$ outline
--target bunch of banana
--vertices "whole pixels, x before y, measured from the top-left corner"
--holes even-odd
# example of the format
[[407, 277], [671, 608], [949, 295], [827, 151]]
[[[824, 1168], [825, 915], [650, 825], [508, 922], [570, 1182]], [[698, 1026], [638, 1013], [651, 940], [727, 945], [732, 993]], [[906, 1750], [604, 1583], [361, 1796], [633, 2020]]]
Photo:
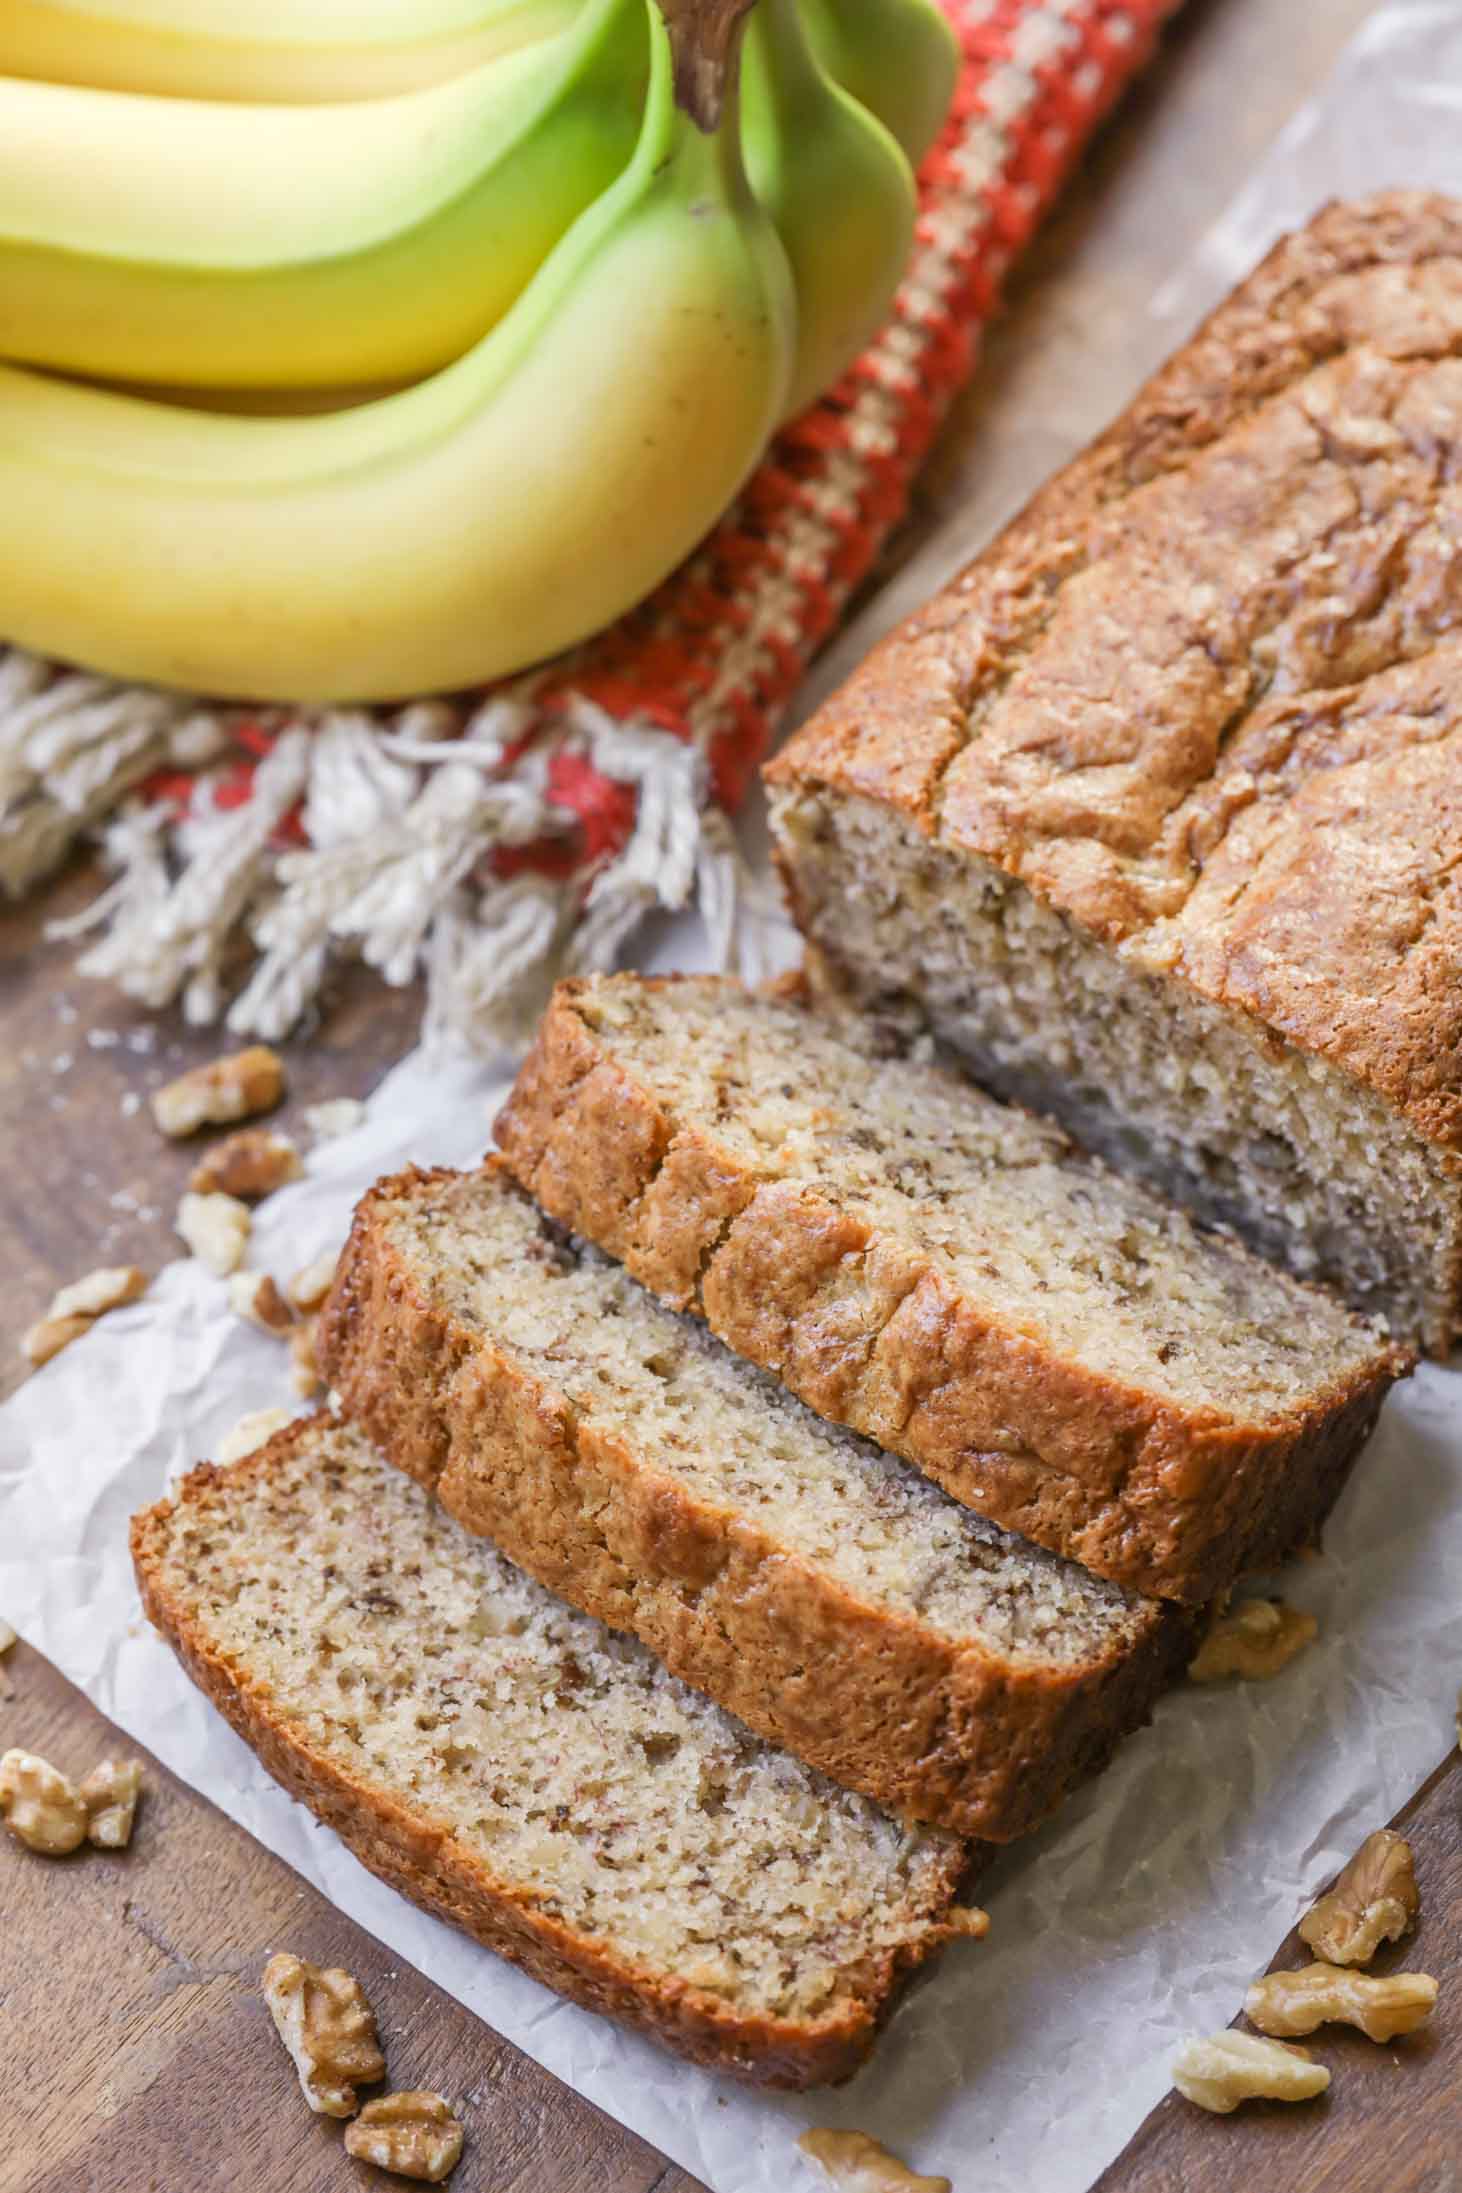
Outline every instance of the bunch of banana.
[[325, 107], [211, 104], [0, 78], [0, 355], [101, 378], [209, 387], [304, 389], [411, 379], [451, 362], [498, 321], [573, 221], [622, 173], [638, 139], [649, 60], [643, 0], [589, 0], [569, 27], [425, 90]]
[[577, 12], [578, 0], [347, 0], [149, 0], [0, 0], [0, 72], [49, 81], [200, 99], [305, 103], [364, 98], [439, 82], [495, 56], [567, 27]]
[[[695, 545], [745, 481], [776, 424], [834, 380], [882, 321], [907, 258], [915, 209], [910, 162], [889, 129], [829, 76], [794, 0], [435, 0], [430, 10], [403, 0], [74, 0], [0, 0], [0, 67], [53, 69], [59, 81], [0, 76], [0, 357], [0, 638], [124, 677], [261, 700], [384, 700], [481, 682], [568, 646], [638, 601]], [[845, 70], [863, 49], [852, 22], [916, 20], [920, 100], [884, 82], [882, 102], [921, 152], [952, 79], [952, 42], [932, 0], [818, 0], [811, 21], [839, 32]], [[256, 59], [269, 99], [215, 99], [228, 40]], [[282, 103], [290, 49], [332, 85], [325, 104]], [[96, 46], [64, 34], [75, 18], [107, 30]], [[101, 72], [146, 90], [96, 88]]]
[[[309, 103], [367, 98], [435, 83], [570, 26], [581, 0], [347, 0], [165, 0], [0, 0], [0, 74], [127, 91], [231, 102]], [[959, 55], [948, 21], [932, 0], [801, 0], [805, 26], [819, 62], [856, 100], [883, 121], [917, 165], [945, 119], [954, 87]]]

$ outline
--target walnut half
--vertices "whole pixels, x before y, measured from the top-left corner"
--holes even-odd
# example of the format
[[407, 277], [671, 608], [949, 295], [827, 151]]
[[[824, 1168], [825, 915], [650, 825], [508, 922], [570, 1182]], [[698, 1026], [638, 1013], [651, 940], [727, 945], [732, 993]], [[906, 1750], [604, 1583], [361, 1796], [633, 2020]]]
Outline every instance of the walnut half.
[[303, 1168], [297, 1149], [287, 1137], [264, 1128], [242, 1128], [222, 1139], [200, 1159], [189, 1178], [188, 1189], [197, 1194], [223, 1193], [249, 1202], [261, 1199], [301, 1176]]
[[142, 1786], [142, 1768], [137, 1760], [119, 1760], [107, 1757], [88, 1773], [80, 1784], [78, 1794], [88, 1816], [87, 1837], [96, 1847], [113, 1850], [125, 1848], [130, 1843], [138, 1800]]
[[1400, 1940], [1414, 1924], [1420, 1905], [1411, 1846], [1405, 1838], [1387, 1828], [1372, 1832], [1343, 1870], [1331, 1890], [1319, 1898], [1299, 1924], [1299, 1937], [1321, 1958], [1334, 1965], [1351, 1966], [1368, 1963], [1382, 1944]]
[[1414, 2030], [1430, 2016], [1438, 1994], [1438, 1982], [1428, 1975], [1400, 1972], [1386, 1976], [1371, 1976], [1319, 1961], [1297, 1971], [1267, 1973], [1250, 1987], [1245, 1998], [1245, 2016], [1263, 2034], [1280, 2037], [1308, 2035], [1325, 2023], [1344, 2023], [1355, 2027], [1380, 2044]]
[[871, 2136], [861, 2132], [818, 2127], [803, 2134], [797, 2144], [802, 2153], [817, 2165], [839, 2193], [951, 2193], [951, 2182], [947, 2177], [915, 2174]]
[[151, 1100], [154, 1119], [161, 1132], [171, 1138], [185, 1138], [207, 1125], [235, 1123], [272, 1108], [281, 1098], [285, 1086], [283, 1063], [275, 1052], [263, 1046], [254, 1046], [240, 1053], [215, 1060], [190, 1070], [155, 1092]]
[[99, 1268], [55, 1294], [44, 1318], [29, 1328], [22, 1339], [21, 1349], [34, 1368], [42, 1365], [91, 1328], [92, 1323], [110, 1310], [136, 1301], [148, 1289], [148, 1276], [135, 1266]]
[[1174, 2086], [1187, 2099], [1210, 2112], [1227, 2114], [1248, 2098], [1303, 2101], [1323, 2092], [1330, 2084], [1330, 2070], [1312, 2059], [1306, 2050], [1277, 2041], [1230, 2030], [1206, 2038], [1194, 2037], [1183, 2044], [1173, 2065]]
[[427, 2090], [395, 2092], [369, 2102], [345, 2131], [344, 2144], [348, 2154], [401, 2176], [436, 2183], [445, 2179], [462, 2155], [463, 2130], [443, 2096]]
[[288, 1331], [294, 1322], [294, 1315], [270, 1274], [251, 1271], [236, 1271], [229, 1276], [229, 1305], [236, 1315], [264, 1330], [277, 1335]]
[[0, 1755], [0, 1818], [14, 1837], [35, 1852], [50, 1856], [66, 1855], [78, 1849], [88, 1836], [88, 1813], [81, 1796], [72, 1780], [44, 1759], [16, 1748]]
[[1236, 1676], [1246, 1680], [1265, 1680], [1278, 1675], [1294, 1656], [1318, 1634], [1318, 1622], [1313, 1615], [1290, 1607], [1280, 1600], [1248, 1599], [1216, 1617], [1188, 1669], [1189, 1680], [1200, 1683]]
[[236, 1198], [219, 1193], [201, 1195], [190, 1192], [182, 1197], [175, 1222], [176, 1230], [194, 1256], [220, 1277], [227, 1277], [241, 1266], [253, 1219], [248, 1206]]
[[322, 1969], [289, 1953], [278, 1953], [265, 1965], [261, 1987], [277, 2031], [295, 2065], [303, 2093], [312, 2111], [338, 2117], [353, 2117], [358, 2105], [356, 2086], [377, 2081], [385, 2075], [385, 2060], [379, 2046], [374, 2016], [358, 1981], [340, 1968]]

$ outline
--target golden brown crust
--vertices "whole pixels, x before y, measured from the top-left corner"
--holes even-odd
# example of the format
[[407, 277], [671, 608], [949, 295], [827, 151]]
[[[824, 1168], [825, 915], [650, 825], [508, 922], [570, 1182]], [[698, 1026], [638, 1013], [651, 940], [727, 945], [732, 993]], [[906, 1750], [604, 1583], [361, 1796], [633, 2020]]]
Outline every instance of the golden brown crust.
[[905, 1244], [882, 1237], [813, 1188], [757, 1175], [693, 1123], [674, 1118], [657, 1096], [614, 1061], [581, 1010], [584, 984], [561, 983], [495, 1131], [507, 1165], [554, 1218], [599, 1244], [674, 1306], [694, 1309], [737, 1352], [775, 1373], [810, 1406], [904, 1456], [969, 1507], [1131, 1589], [1195, 1603], [1213, 1597], [1262, 1549], [1273, 1554], [1282, 1521], [1312, 1536], [1325, 1512], [1296, 1499], [1297, 1486], [1333, 1497], [1407, 1356], [1380, 1348], [1365, 1368], [1280, 1422], [1251, 1423], [1181, 1404], [1064, 1358], [953, 1287], [932, 1262]]
[[1030, 1829], [1138, 1723], [1188, 1652], [1189, 1624], [1156, 1607], [1133, 1612], [1133, 1639], [1064, 1670], [1002, 1654], [981, 1640], [953, 1641], [920, 1620], [862, 1600], [755, 1521], [695, 1494], [628, 1441], [597, 1429], [591, 1416], [449, 1311], [389, 1234], [403, 1198], [429, 1208], [436, 1182], [450, 1190], [457, 1175], [409, 1173], [379, 1184], [361, 1203], [326, 1315], [322, 1341], [329, 1377], [348, 1414], [385, 1454], [432, 1485], [447, 1510], [572, 1604], [642, 1639], [668, 1667], [770, 1740], [891, 1810], [966, 1835], [1000, 1842]]
[[191, 1473], [175, 1495], [132, 1519], [132, 1553], [144, 1610], [192, 1677], [282, 1786], [324, 1820], [375, 1875], [583, 2007], [630, 2023], [691, 2060], [750, 2083], [796, 2089], [842, 2081], [859, 2068], [912, 1970], [962, 1929], [947, 1916], [964, 1868], [964, 1853], [952, 1855], [925, 1938], [914, 1951], [886, 1956], [859, 1977], [859, 1993], [828, 2017], [801, 2022], [740, 2013], [727, 2002], [676, 1977], [622, 1960], [610, 1948], [554, 1918], [493, 1873], [441, 1823], [344, 1771], [272, 1697], [269, 1688], [210, 1642], [204, 1622], [170, 1593], [166, 1579], [166, 1539], [175, 1513], [217, 1505], [225, 1528], [227, 1488], [245, 1473], [267, 1470], [310, 1433], [310, 1421], [290, 1426], [254, 1454], [224, 1470], [206, 1464]]
[[1452, 454], [1462, 440], [1462, 204], [1422, 193], [1397, 192], [1329, 209], [1277, 247], [1093, 446], [1056, 477], [944, 593], [892, 635], [768, 768], [770, 782], [896, 807], [943, 845], [985, 858], [1126, 955], [1331, 1061], [1389, 1102], [1431, 1144], [1462, 1154], [1462, 649], [1462, 564], [1454, 551], [1462, 498]]

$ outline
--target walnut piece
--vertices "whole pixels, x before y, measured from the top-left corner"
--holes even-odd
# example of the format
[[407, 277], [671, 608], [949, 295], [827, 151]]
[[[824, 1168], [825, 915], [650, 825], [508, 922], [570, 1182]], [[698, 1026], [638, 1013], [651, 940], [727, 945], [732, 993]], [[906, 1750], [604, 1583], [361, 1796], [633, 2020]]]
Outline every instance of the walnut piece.
[[189, 1193], [182, 1198], [175, 1223], [176, 1230], [194, 1256], [221, 1278], [235, 1272], [241, 1264], [252, 1225], [250, 1210], [241, 1200], [219, 1193], [204, 1195]]
[[338, 1251], [327, 1251], [317, 1257], [291, 1280], [287, 1290], [289, 1298], [296, 1308], [303, 1312], [315, 1311], [322, 1305], [331, 1288], [339, 1259]]
[[290, 1339], [293, 1384], [297, 1393], [304, 1398], [312, 1398], [322, 1390], [323, 1383], [316, 1352], [318, 1316], [310, 1316], [294, 1326]]
[[988, 1912], [980, 1907], [969, 1905], [954, 1905], [948, 1908], [945, 1924], [951, 1936], [978, 1940], [983, 1939], [988, 1935], [990, 1924]]
[[254, 1452], [291, 1421], [289, 1411], [275, 1407], [248, 1413], [238, 1421], [217, 1447], [214, 1459], [219, 1466], [231, 1464]]
[[1246, 1680], [1266, 1680], [1279, 1674], [1292, 1658], [1319, 1633], [1317, 1618], [1277, 1600], [1248, 1599], [1216, 1617], [1188, 1669], [1189, 1680], [1200, 1683], [1236, 1676]]
[[131, 1837], [142, 1780], [141, 1763], [136, 1760], [118, 1760], [107, 1756], [82, 1779], [78, 1794], [88, 1816], [87, 1837], [98, 1848], [115, 1850], [127, 1847]]
[[839, 2193], [951, 2193], [951, 2182], [947, 2177], [920, 2175], [911, 2171], [876, 2140], [862, 2132], [822, 2128], [806, 2131], [797, 2142], [800, 2151], [819, 2167]]
[[1331, 1890], [1319, 1898], [1299, 1924], [1299, 1936], [1318, 1956], [1333, 1965], [1352, 1966], [1368, 1963], [1382, 1943], [1401, 1940], [1415, 1922], [1420, 1904], [1411, 1846], [1403, 1836], [1384, 1828], [1371, 1834], [1340, 1874]]
[[180, 1140], [207, 1125], [232, 1124], [272, 1108], [281, 1099], [285, 1084], [283, 1064], [276, 1053], [264, 1046], [256, 1046], [192, 1069], [155, 1092], [152, 1098], [153, 1117], [161, 1133]]
[[295, 2065], [303, 2093], [312, 2111], [338, 2117], [353, 2117], [358, 2104], [355, 2087], [382, 2079], [386, 2062], [379, 2046], [374, 2016], [358, 1981], [340, 1968], [322, 1969], [289, 1953], [278, 1953], [267, 1962], [262, 1977], [262, 1990], [277, 2031]]
[[98, 1268], [79, 1280], [59, 1290], [50, 1304], [48, 1316], [54, 1318], [81, 1316], [94, 1319], [117, 1307], [129, 1304], [143, 1296], [149, 1284], [148, 1275], [138, 1267], [130, 1266]]
[[338, 1138], [353, 1131], [366, 1118], [366, 1106], [360, 1099], [347, 1097], [323, 1101], [307, 1108], [304, 1115], [306, 1124], [316, 1145]]
[[303, 1168], [296, 1145], [287, 1137], [264, 1128], [245, 1128], [228, 1135], [206, 1152], [189, 1176], [189, 1190], [199, 1194], [222, 1193], [249, 1201], [261, 1199], [301, 1175]]
[[84, 1333], [96, 1319], [110, 1310], [138, 1299], [148, 1289], [148, 1276], [137, 1266], [99, 1268], [56, 1293], [44, 1318], [29, 1328], [22, 1340], [22, 1351], [34, 1367], [39, 1367]]
[[346, 2153], [401, 2176], [436, 2183], [446, 2178], [463, 2153], [463, 2130], [443, 2096], [427, 2090], [395, 2092], [367, 2103], [343, 2135]]
[[1257, 2098], [1301, 2102], [1323, 2092], [1330, 2084], [1330, 2070], [1312, 2059], [1306, 2050], [1275, 2040], [1230, 2030], [1206, 2038], [1194, 2037], [1184, 2043], [1173, 2064], [1173, 2084], [1186, 2099], [1214, 2113], [1228, 2114], [1246, 2099]]
[[13, 1748], [0, 1756], [0, 1815], [10, 1833], [30, 1849], [46, 1855], [65, 1855], [78, 1849], [88, 1836], [87, 1810], [73, 1781], [41, 1757]]
[[0, 1618], [0, 1658], [9, 1651], [18, 1640], [18, 1634], [11, 1624]]
[[294, 1322], [294, 1315], [271, 1276], [265, 1273], [236, 1271], [229, 1278], [230, 1307], [240, 1317], [271, 1333], [280, 1334], [290, 1329]]
[[1428, 1975], [1400, 1972], [1385, 1976], [1372, 1976], [1319, 1961], [1297, 1971], [1272, 1972], [1251, 1985], [1245, 1998], [1245, 2015], [1261, 2033], [1276, 2037], [1305, 2036], [1327, 2022], [1353, 2025], [1375, 2042], [1384, 2042], [1414, 2030], [1430, 2016], [1438, 1994], [1438, 1982]]
[[21, 1350], [34, 1369], [38, 1368], [51, 1360], [74, 1341], [90, 1330], [95, 1320], [88, 1316], [73, 1316], [59, 1319], [47, 1317], [30, 1326], [22, 1336]]

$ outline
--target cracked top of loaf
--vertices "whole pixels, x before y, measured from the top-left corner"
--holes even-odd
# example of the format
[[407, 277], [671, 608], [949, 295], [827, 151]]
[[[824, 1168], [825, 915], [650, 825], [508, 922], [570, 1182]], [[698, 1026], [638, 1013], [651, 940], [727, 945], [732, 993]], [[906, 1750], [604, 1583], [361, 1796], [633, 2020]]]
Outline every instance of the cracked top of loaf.
[[1012, 525], [929, 605], [890, 636], [769, 767], [772, 786], [879, 801], [946, 846], [990, 861], [1145, 968], [1166, 971], [1346, 1069], [1387, 1098], [1430, 1140], [1462, 1150], [1462, 202], [1418, 192], [1330, 206], [1276, 249], [1148, 384], [1106, 434], [1045, 486]]

